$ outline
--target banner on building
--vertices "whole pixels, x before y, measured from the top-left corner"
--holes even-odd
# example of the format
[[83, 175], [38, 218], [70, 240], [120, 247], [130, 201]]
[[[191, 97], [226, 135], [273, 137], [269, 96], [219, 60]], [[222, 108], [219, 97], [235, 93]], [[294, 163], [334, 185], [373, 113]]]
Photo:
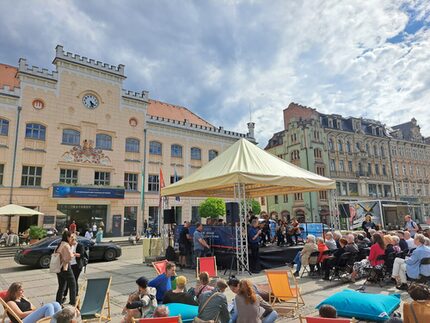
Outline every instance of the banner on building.
[[87, 198], [120, 199], [124, 199], [124, 194], [125, 190], [124, 189], [85, 187], [58, 186], [53, 186], [53, 198]]

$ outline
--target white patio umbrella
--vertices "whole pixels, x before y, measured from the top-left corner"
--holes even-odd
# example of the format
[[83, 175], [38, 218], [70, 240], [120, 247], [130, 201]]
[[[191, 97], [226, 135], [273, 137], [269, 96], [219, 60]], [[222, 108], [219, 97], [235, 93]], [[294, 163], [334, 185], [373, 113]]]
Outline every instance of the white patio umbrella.
[[8, 216], [9, 217], [8, 222], [8, 229], [10, 230], [11, 221], [11, 217], [16, 215], [21, 216], [22, 216], [43, 215], [44, 213], [28, 208], [21, 206], [13, 204], [9, 204], [2, 207], [0, 207], [0, 215]]

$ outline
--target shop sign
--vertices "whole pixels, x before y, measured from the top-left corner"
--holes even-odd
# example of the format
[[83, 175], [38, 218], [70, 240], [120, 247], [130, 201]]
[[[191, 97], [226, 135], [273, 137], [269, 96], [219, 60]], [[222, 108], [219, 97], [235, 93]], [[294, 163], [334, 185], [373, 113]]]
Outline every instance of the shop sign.
[[123, 189], [104, 188], [88, 187], [82, 187], [60, 186], [53, 186], [53, 197], [56, 198], [100, 198], [107, 199], [105, 198], [112, 199], [124, 199], [124, 194], [125, 190]]

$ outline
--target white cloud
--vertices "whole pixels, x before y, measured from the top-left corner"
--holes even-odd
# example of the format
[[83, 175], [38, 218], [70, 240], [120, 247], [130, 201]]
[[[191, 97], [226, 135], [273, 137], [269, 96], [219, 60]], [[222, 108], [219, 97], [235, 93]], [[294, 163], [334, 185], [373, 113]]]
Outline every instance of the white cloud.
[[[272, 133], [283, 129], [282, 110], [292, 101], [316, 108], [321, 112], [378, 118], [390, 125], [407, 121], [414, 117], [418, 120], [425, 135], [430, 136], [430, 115], [427, 111], [430, 100], [430, 2], [423, 0], [362, 1], [352, 0], [339, 2], [335, 0], [305, 1], [186, 1], [179, 7], [175, 1], [138, 1], [93, 1], [21, 1], [0, 4], [0, 60], [15, 65], [19, 57], [24, 56], [32, 63], [47, 67], [54, 54], [53, 48], [59, 43], [64, 45], [66, 50], [114, 64], [125, 63], [128, 79], [125, 87], [136, 90], [147, 89], [152, 97], [188, 107], [213, 123], [245, 133], [251, 108], [259, 142], [264, 146]], [[426, 25], [410, 36], [403, 32], [411, 19], [427, 21]], [[404, 37], [397, 44], [386, 41], [398, 35]]]

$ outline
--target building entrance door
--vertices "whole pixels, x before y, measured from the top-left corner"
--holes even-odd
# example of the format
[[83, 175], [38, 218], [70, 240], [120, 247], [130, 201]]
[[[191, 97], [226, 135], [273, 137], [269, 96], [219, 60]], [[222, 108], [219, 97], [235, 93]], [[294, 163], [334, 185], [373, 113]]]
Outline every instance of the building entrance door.
[[31, 216], [20, 216], [19, 218], [19, 222], [18, 233], [24, 232], [25, 231], [31, 227], [29, 226], [36, 225], [37, 227], [38, 223], [38, 215], [33, 215]]
[[94, 223], [98, 226], [96, 227], [105, 226], [107, 218], [107, 205], [77, 205], [61, 204], [56, 208], [60, 211], [66, 214], [66, 218], [61, 222], [57, 220], [57, 230], [61, 232], [64, 228], [69, 226], [74, 219], [77, 226], [77, 231], [81, 234], [79, 235], [84, 235], [86, 231], [89, 227], [90, 231]]

